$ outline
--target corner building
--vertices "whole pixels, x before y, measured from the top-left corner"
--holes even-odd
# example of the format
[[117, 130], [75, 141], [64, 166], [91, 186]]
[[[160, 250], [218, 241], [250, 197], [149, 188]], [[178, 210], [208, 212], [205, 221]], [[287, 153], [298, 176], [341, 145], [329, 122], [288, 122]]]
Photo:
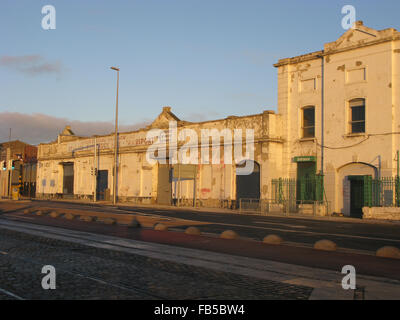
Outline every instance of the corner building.
[[[400, 148], [399, 140], [400, 126], [400, 33], [392, 28], [379, 31], [364, 26], [359, 20], [355, 25], [334, 42], [325, 43], [323, 50], [291, 58], [279, 60], [275, 66], [278, 71], [278, 113], [282, 116], [283, 130], [282, 177], [297, 179], [310, 179], [319, 174], [323, 174], [324, 186], [323, 199], [329, 203], [329, 212], [340, 212], [347, 216], [360, 216], [368, 198], [372, 198], [371, 181], [386, 178], [390, 179], [397, 175], [397, 152]], [[393, 189], [383, 191], [378, 195], [390, 205], [394, 205], [395, 198]], [[302, 200], [313, 197], [312, 190], [299, 190], [296, 196]]]

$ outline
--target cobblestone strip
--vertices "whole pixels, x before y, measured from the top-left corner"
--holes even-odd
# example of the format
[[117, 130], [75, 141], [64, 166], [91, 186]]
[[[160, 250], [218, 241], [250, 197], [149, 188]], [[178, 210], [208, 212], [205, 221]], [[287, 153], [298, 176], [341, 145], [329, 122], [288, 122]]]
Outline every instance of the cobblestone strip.
[[[2, 229], [0, 235], [0, 269], [0, 287], [29, 299], [188, 299], [308, 299], [313, 289], [309, 287], [287, 284], [254, 278], [166, 261], [128, 253], [91, 247], [59, 240], [35, 236], [13, 231]], [[44, 275], [40, 273], [42, 265], [53, 265], [57, 271], [57, 290], [42, 290], [41, 285], [41, 280]]]

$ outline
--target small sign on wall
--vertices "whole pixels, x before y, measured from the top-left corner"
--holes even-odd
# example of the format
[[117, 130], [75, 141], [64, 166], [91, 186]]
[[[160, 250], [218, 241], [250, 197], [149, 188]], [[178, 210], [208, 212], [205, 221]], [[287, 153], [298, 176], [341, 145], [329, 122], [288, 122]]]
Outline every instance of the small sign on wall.
[[316, 157], [314, 156], [297, 156], [293, 158], [293, 162], [297, 163], [298, 162], [316, 162]]

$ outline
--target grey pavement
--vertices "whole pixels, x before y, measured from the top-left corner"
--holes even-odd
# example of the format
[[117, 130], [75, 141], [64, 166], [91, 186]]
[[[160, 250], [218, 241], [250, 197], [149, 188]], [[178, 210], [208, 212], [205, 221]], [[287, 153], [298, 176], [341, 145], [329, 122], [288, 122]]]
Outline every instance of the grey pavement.
[[[24, 222], [1, 220], [0, 225], [0, 284], [0, 297], [10, 298], [8, 292], [25, 299], [266, 299], [354, 299], [354, 290], [345, 290], [341, 288], [341, 280], [343, 276], [340, 272], [249, 258], [170, 246], [52, 227], [36, 225]], [[357, 286], [365, 288], [365, 299], [400, 299], [400, 281], [361, 275], [357, 275]], [[44, 291], [40, 286], [40, 267], [47, 264], [54, 265], [58, 273], [57, 290]]]

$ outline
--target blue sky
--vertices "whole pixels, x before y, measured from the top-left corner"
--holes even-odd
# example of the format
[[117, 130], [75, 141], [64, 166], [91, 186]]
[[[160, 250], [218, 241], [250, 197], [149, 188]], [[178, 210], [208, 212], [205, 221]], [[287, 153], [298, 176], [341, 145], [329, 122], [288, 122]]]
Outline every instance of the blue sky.
[[[160, 113], [162, 106], [169, 105], [178, 117], [191, 121], [221, 118], [231, 115], [241, 115], [259, 113], [266, 109], [277, 109], [277, 84], [276, 69], [272, 66], [278, 59], [322, 49], [324, 42], [335, 41], [344, 31], [341, 26], [341, 7], [349, 3], [357, 9], [357, 20], [363, 20], [365, 25], [376, 29], [393, 28], [400, 29], [400, 0], [367, 1], [288, 0], [284, 1], [188, 0], [97, 1], [53, 0], [1, 0], [0, 5], [0, 57], [36, 56], [43, 62], [56, 67], [54, 72], [32, 73], [20, 72], [14, 68], [0, 67], [0, 114], [5, 111], [25, 114], [40, 113], [53, 117], [84, 121], [110, 121], [114, 120], [116, 73], [108, 68], [113, 65], [120, 66], [120, 121], [126, 125], [153, 119]], [[42, 30], [41, 25], [42, 15], [41, 8], [49, 3], [56, 8], [56, 30]], [[0, 139], [7, 135], [8, 129], [0, 128]]]

